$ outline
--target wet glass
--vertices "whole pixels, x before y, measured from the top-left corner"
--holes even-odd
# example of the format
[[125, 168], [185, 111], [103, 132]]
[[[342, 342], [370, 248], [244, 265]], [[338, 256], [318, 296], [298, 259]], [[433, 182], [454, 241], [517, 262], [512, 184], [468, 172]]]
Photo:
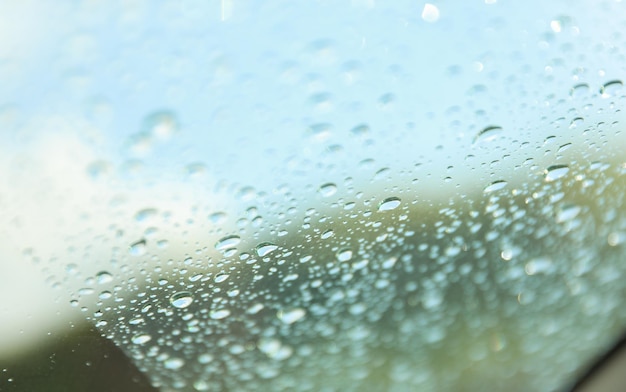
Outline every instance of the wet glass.
[[[0, 289], [5, 299], [0, 314], [0, 390], [40, 389], [63, 370], [52, 357], [23, 373], [24, 363], [40, 345], [63, 341], [72, 348], [90, 328], [104, 338], [91, 356], [117, 356], [132, 373], [112, 369], [92, 390], [104, 389], [111, 378], [122, 383], [116, 390], [202, 391], [277, 390], [327, 391], [559, 390], [568, 386], [625, 331], [626, 180], [624, 102], [626, 6], [620, 1], [481, 1], [435, 2], [354, 0], [309, 2], [224, 0], [220, 1], [6, 2], [0, 4], [0, 205]], [[94, 362], [75, 354], [73, 372], [86, 373]], [[83, 390], [68, 379], [55, 379], [59, 390]]]

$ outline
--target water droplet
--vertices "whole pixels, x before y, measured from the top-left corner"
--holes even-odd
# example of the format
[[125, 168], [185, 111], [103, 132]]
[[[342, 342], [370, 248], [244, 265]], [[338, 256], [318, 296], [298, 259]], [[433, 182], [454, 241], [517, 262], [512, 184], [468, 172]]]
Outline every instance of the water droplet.
[[164, 363], [164, 367], [167, 369], [171, 370], [175, 370], [179, 369], [184, 366], [185, 363], [183, 359], [177, 358], [168, 358]]
[[181, 309], [186, 308], [191, 305], [193, 301], [193, 297], [191, 293], [187, 291], [182, 291], [174, 294], [170, 297], [170, 303], [175, 307]]
[[146, 252], [146, 240], [142, 239], [130, 245], [129, 249], [129, 253], [134, 256], [140, 256], [145, 254]]
[[337, 190], [337, 186], [333, 183], [326, 183], [321, 186], [318, 190], [319, 193], [324, 197], [329, 197], [335, 194]]
[[329, 229], [325, 231], [321, 234], [321, 239], [327, 239], [333, 236], [334, 235], [334, 231], [331, 229]]
[[221, 273], [215, 276], [214, 280], [216, 283], [220, 283], [223, 282], [228, 279], [229, 276], [230, 275]]
[[614, 96], [616, 92], [622, 88], [623, 84], [624, 83], [620, 80], [613, 80], [604, 84], [600, 89], [600, 93], [603, 99], [612, 96]]
[[113, 276], [109, 273], [106, 271], [102, 271], [96, 274], [96, 280], [98, 284], [105, 284], [110, 282], [113, 280]]
[[306, 314], [305, 310], [301, 308], [295, 308], [288, 310], [281, 310], [277, 313], [277, 317], [285, 324], [292, 324], [303, 318]]
[[256, 247], [256, 251], [259, 257], [263, 257], [274, 251], [279, 248], [278, 247], [278, 246], [274, 244], [267, 242], [265, 242], [260, 244]]
[[573, 219], [580, 213], [581, 209], [581, 207], [576, 205], [566, 205], [559, 209], [556, 216], [556, 221], [560, 223], [568, 221]]
[[132, 343], [142, 345], [140, 344], [144, 344], [150, 341], [152, 338], [150, 335], [146, 334], [139, 334], [137, 335], [136, 335], [131, 339]]
[[227, 214], [223, 212], [216, 212], [209, 215], [209, 219], [211, 223], [217, 224], [221, 224], [225, 222], [227, 217]]
[[145, 209], [138, 211], [135, 215], [135, 220], [138, 222], [144, 222], [157, 216], [157, 210], [152, 208], [147, 208], [149, 209]]
[[433, 23], [438, 21], [440, 16], [440, 14], [439, 10], [435, 5], [428, 3], [426, 3], [423, 8], [421, 16], [423, 20], [429, 23]]
[[365, 124], [360, 124], [351, 129], [351, 133], [356, 136], [361, 137], [367, 136], [369, 134], [370, 130], [369, 126]]
[[352, 257], [353, 253], [352, 250], [348, 249], [343, 249], [336, 253], [336, 255], [337, 259], [342, 262], [349, 261]]
[[483, 192], [486, 193], [484, 194], [494, 192], [503, 188], [507, 186], [507, 182], [503, 180], [499, 180], [493, 182], [485, 188]]
[[400, 198], [396, 197], [389, 197], [384, 200], [379, 204], [378, 211], [389, 211], [394, 209], [398, 207], [401, 203], [401, 202]]
[[566, 165], [552, 165], [547, 168], [544, 173], [545, 173], [545, 181], [550, 182], [554, 181], [563, 177], [568, 173], [569, 169], [570, 168]]
[[209, 316], [213, 319], [218, 320], [223, 319], [227, 317], [231, 314], [230, 310], [226, 309], [217, 309], [211, 311]]
[[485, 128], [478, 133], [474, 138], [473, 143], [484, 142], [490, 142], [496, 139], [503, 131], [502, 127], [493, 125]]
[[589, 90], [589, 85], [585, 83], [581, 83], [576, 85], [575, 85], [571, 88], [570, 92], [570, 96], [575, 97], [579, 97], [587, 94]]
[[222, 251], [234, 248], [238, 245], [241, 241], [240, 237], [236, 235], [231, 235], [224, 237], [218, 241], [215, 245], [215, 248], [220, 251]]
[[158, 111], [146, 117], [144, 121], [144, 131], [160, 139], [168, 139], [175, 133], [178, 128], [178, 122], [174, 113], [170, 111]]

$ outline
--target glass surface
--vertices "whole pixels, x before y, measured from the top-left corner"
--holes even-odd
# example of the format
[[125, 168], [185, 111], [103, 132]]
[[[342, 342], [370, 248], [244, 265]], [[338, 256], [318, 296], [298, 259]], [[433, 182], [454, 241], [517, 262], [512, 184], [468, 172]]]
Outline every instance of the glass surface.
[[[0, 253], [0, 290], [5, 299], [0, 310], [0, 389], [37, 390], [62, 371], [49, 362], [23, 373], [16, 360], [63, 336], [85, 336], [92, 327], [124, 354], [130, 375], [111, 368], [108, 379], [128, 377], [127, 391], [151, 386], [160, 391], [308, 390], [396, 391], [557, 390], [571, 384], [594, 357], [602, 353], [625, 330], [626, 142], [623, 125], [626, 8], [622, 1], [475, 1], [437, 2], [353, 0], [349, 1], [50, 1], [0, 2]], [[80, 374], [93, 364], [92, 358], [72, 368]], [[60, 391], [79, 388], [58, 380]]]

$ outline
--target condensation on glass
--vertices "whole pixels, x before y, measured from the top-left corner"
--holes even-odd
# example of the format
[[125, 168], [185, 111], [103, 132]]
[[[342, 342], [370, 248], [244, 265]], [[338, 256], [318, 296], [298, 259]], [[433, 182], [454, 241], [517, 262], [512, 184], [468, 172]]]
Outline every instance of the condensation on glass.
[[[69, 324], [51, 315], [62, 310], [72, 324], [90, 323], [122, 349], [155, 386], [164, 391], [319, 390], [425, 391], [460, 390], [555, 390], [567, 384], [625, 328], [626, 182], [624, 102], [626, 8], [620, 1], [440, 2], [358, 0], [310, 2], [224, 0], [204, 2], [40, 2], [3, 4], [0, 28], [0, 167], [0, 246], [11, 256], [0, 261], [6, 309], [0, 317], [10, 320], [0, 350], [27, 350], [28, 341], [13, 340], [11, 333], [24, 328], [34, 336]], [[15, 273], [27, 277], [16, 284]]]

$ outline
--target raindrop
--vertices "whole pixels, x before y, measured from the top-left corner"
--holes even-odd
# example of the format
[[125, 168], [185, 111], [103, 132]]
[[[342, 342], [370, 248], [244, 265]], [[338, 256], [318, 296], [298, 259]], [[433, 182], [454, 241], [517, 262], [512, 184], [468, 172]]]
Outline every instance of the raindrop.
[[267, 242], [263, 242], [256, 247], [256, 251], [259, 257], [263, 257], [276, 250], [279, 247], [277, 245]]
[[331, 229], [329, 229], [325, 231], [321, 234], [321, 239], [327, 239], [333, 236], [334, 235], [334, 231]]
[[240, 237], [236, 235], [230, 235], [225, 237], [224, 237], [218, 241], [215, 245], [215, 248], [220, 251], [222, 251], [236, 247], [241, 241]]
[[216, 283], [220, 283], [223, 282], [228, 279], [229, 275], [227, 274], [223, 274], [223, 273], [215, 276], [214, 280]]
[[172, 370], [176, 370], [182, 368], [185, 363], [183, 359], [177, 358], [168, 358], [164, 363], [164, 367], [167, 369]]
[[502, 127], [498, 126], [488, 126], [479, 132], [474, 138], [473, 143], [486, 142], [490, 142], [496, 139], [503, 131]]
[[110, 282], [113, 280], [113, 276], [109, 273], [105, 271], [102, 271], [96, 274], [96, 280], [98, 284], [105, 284]]
[[556, 217], [556, 221], [560, 223], [568, 221], [573, 219], [579, 214], [581, 210], [581, 206], [571, 205], [565, 205], [558, 211]]
[[585, 95], [589, 90], [589, 85], [585, 83], [579, 83], [581, 84], [574, 85], [570, 90], [570, 96], [575, 97], [579, 97]]
[[568, 173], [569, 169], [570, 168], [566, 165], [552, 165], [547, 168], [544, 172], [545, 176], [545, 181], [550, 182], [554, 181], [563, 177]]
[[158, 111], [146, 117], [144, 121], [144, 130], [147, 132], [160, 139], [167, 139], [173, 135], [178, 128], [178, 122], [174, 113], [167, 111]]
[[187, 291], [183, 291], [173, 294], [170, 298], [170, 303], [175, 307], [180, 309], [187, 308], [193, 301], [193, 297], [191, 293]]
[[623, 82], [620, 80], [613, 80], [606, 83], [601, 87], [599, 92], [603, 98], [606, 98], [611, 96], [614, 95], [617, 90], [621, 89], [622, 85], [623, 87]]
[[353, 254], [352, 250], [348, 249], [343, 249], [338, 252], [337, 252], [336, 256], [338, 260], [339, 261], [343, 262], [348, 261], [352, 258]]
[[226, 213], [222, 212], [217, 212], [210, 214], [209, 217], [210, 222], [216, 224], [220, 224], [225, 222], [227, 215]]
[[365, 124], [360, 124], [351, 129], [351, 133], [356, 136], [361, 137], [365, 136], [369, 134], [370, 130], [369, 126]]
[[318, 191], [323, 197], [329, 197], [335, 194], [337, 190], [337, 186], [333, 183], [327, 183], [322, 185], [321, 185]]
[[285, 324], [292, 324], [303, 318], [306, 314], [305, 310], [301, 308], [296, 308], [288, 310], [281, 310], [277, 313], [277, 317]]
[[157, 210], [152, 208], [147, 208], [149, 209], [145, 209], [138, 211], [135, 215], [135, 220], [138, 222], [144, 222], [155, 217], [157, 214]]
[[226, 309], [217, 309], [211, 311], [209, 316], [212, 319], [218, 320], [223, 319], [227, 317], [231, 314], [230, 310]]
[[129, 253], [134, 256], [140, 256], [145, 254], [146, 252], [146, 240], [142, 239], [130, 245], [129, 249]]
[[389, 211], [394, 209], [398, 207], [401, 203], [401, 202], [400, 198], [396, 197], [389, 197], [384, 200], [380, 203], [378, 207], [378, 211]]
[[132, 343], [140, 345], [149, 342], [152, 338], [150, 335], [146, 334], [139, 334], [137, 335], [136, 335], [131, 339]]
[[499, 180], [493, 182], [485, 188], [483, 192], [486, 194], [489, 193], [502, 189], [507, 186], [507, 182], [503, 180]]

